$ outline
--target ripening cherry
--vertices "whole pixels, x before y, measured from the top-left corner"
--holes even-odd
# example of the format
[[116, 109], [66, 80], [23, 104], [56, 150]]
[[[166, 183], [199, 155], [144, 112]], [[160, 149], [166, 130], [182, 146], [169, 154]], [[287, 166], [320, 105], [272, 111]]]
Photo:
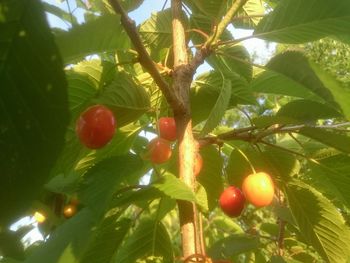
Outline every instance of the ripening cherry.
[[82, 144], [91, 149], [97, 149], [102, 147], [106, 145], [112, 138], [114, 134], [116, 126], [116, 121], [113, 114], [111, 110], [106, 107], [102, 105], [95, 105], [90, 107], [82, 113], [76, 123], [76, 132]]
[[175, 119], [171, 117], [161, 117], [158, 121], [159, 132], [159, 136], [164, 139], [171, 141], [175, 141], [177, 139], [176, 130], [176, 126]]
[[71, 204], [67, 204], [69, 205], [64, 206], [63, 210], [63, 214], [65, 218], [69, 218], [75, 215], [77, 210], [76, 206]]
[[226, 188], [222, 193], [219, 200], [220, 206], [223, 212], [227, 215], [231, 217], [235, 217], [239, 216], [244, 208], [245, 204], [245, 198], [241, 190], [238, 188], [234, 186], [229, 186], [231, 187]]
[[170, 144], [170, 142], [162, 138], [156, 138], [152, 140], [151, 140], [148, 146], [147, 145], [149, 159], [150, 159], [152, 163], [159, 164], [163, 163], [169, 160], [172, 154], [172, 150]]
[[255, 173], [251, 174], [245, 178], [242, 185], [242, 189], [246, 199], [252, 204], [257, 207], [261, 207], [268, 206], [273, 201], [274, 193], [274, 184], [270, 176], [264, 172]]
[[202, 156], [198, 153], [197, 153], [194, 166], [194, 175], [197, 176], [198, 176], [201, 170], [203, 165], [203, 161]]

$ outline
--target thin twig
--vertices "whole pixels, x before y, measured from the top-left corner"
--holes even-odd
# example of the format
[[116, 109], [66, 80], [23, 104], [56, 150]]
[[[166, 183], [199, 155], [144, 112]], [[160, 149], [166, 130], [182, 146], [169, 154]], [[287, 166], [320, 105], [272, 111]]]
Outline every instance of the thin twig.
[[195, 32], [199, 34], [205, 38], [207, 40], [210, 36], [208, 34], [203, 31], [199, 29], [193, 29], [195, 28], [186, 30], [186, 32]]
[[205, 46], [211, 46], [212, 42], [213, 43], [215, 44], [224, 32], [227, 27], [231, 22], [233, 17], [235, 16], [238, 11], [247, 1], [248, 0], [236, 0], [229, 9], [223, 18], [218, 25], [216, 31], [212, 36], [206, 43]]

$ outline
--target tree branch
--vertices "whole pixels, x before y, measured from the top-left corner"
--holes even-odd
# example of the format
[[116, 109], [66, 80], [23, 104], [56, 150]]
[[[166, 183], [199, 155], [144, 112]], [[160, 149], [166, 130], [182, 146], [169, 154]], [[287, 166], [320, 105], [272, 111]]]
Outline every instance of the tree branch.
[[[176, 125], [179, 149], [179, 177], [190, 189], [195, 190], [195, 177], [193, 173], [194, 165], [195, 155], [198, 150], [192, 132], [192, 123], [190, 109], [189, 93], [194, 73], [189, 66], [187, 48], [187, 42], [185, 32], [185, 28], [182, 11], [182, 0], [171, 0], [172, 18], [173, 48], [174, 55], [173, 88], [181, 102], [185, 107], [185, 111], [180, 112], [173, 108]], [[180, 220], [182, 243], [183, 256], [187, 261], [192, 255], [196, 255], [200, 250], [197, 240], [197, 236], [198, 232], [196, 228], [196, 222], [197, 212], [192, 203], [187, 201], [177, 200], [178, 205]]]
[[134, 21], [129, 17], [122, 7], [118, 0], [109, 0], [112, 7], [116, 13], [121, 15], [121, 22], [123, 26], [135, 48], [139, 56], [139, 60], [141, 65], [147, 70], [154, 80], [164, 95], [167, 101], [172, 108], [180, 111], [184, 111], [184, 104], [177, 98], [175, 93], [165, 81], [160, 74], [154, 62], [153, 62], [143, 44]]
[[236, 0], [231, 7], [227, 12], [224, 17], [220, 22], [215, 33], [212, 37], [212, 38], [207, 41], [206, 45], [210, 45], [213, 43], [217, 42], [219, 38], [220, 38], [224, 31], [231, 22], [233, 18], [241, 7], [248, 1], [246, 0]]
[[212, 144], [221, 144], [227, 140], [241, 140], [254, 143], [259, 142], [266, 143], [262, 139], [273, 134], [299, 132], [303, 128], [307, 127], [332, 130], [344, 132], [350, 132], [350, 130], [339, 130], [339, 128], [344, 127], [350, 126], [350, 122], [341, 123], [330, 125], [309, 125], [301, 124], [303, 125], [285, 126], [281, 126], [265, 129], [267, 128], [260, 129], [255, 126], [246, 127], [232, 130], [228, 132], [223, 133], [216, 136], [211, 136], [197, 139], [201, 146]]
[[196, 53], [190, 64], [190, 69], [191, 67], [192, 72], [195, 72], [198, 67], [204, 62], [205, 58], [209, 56], [211, 54], [212, 50], [212, 43], [216, 44], [216, 43], [223, 33], [226, 28], [231, 22], [236, 13], [238, 12], [239, 8], [243, 6], [247, 1], [248, 0], [236, 0], [231, 7], [227, 12], [224, 17], [219, 24], [216, 29], [213, 33]]

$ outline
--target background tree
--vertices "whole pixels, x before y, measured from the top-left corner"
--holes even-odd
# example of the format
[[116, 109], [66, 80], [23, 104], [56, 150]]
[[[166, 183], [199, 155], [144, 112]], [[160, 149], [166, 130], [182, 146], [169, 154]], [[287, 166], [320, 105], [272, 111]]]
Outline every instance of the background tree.
[[[349, 163], [350, 143], [349, 133], [350, 95], [346, 60], [323, 54], [346, 54], [350, 28], [350, 3], [346, 0], [283, 0], [277, 1], [245, 0], [218, 0], [214, 1], [174, 0], [138, 26], [129, 18], [128, 13], [140, 7], [143, 1], [126, 0], [94, 1], [67, 1], [68, 11], [38, 0], [5, 0], [0, 3], [0, 188], [1, 205], [0, 224], [0, 262], [9, 262], [247, 262], [348, 262], [350, 255], [349, 203], [350, 169]], [[287, 45], [286, 49], [269, 58], [265, 66], [256, 64], [241, 42], [252, 37]], [[34, 215], [46, 240], [27, 247], [21, 239], [28, 229], [9, 230], [10, 223], [28, 214]], [[48, 28], [44, 12], [58, 16], [71, 27], [67, 31]], [[176, 125], [176, 139], [158, 131], [165, 126], [158, 121], [167, 116], [174, 117]], [[253, 197], [265, 192], [249, 186], [247, 179], [262, 177], [269, 190], [262, 200]], [[232, 36], [238, 28], [255, 30], [251, 36], [238, 39]], [[205, 62], [211, 66], [210, 70], [196, 74], [197, 68]], [[227, 188], [240, 198], [232, 200], [226, 197]], [[152, 133], [161, 137], [149, 143]], [[244, 199], [249, 200], [241, 212]], [[336, 42], [326, 37], [331, 37], [345, 43]]]

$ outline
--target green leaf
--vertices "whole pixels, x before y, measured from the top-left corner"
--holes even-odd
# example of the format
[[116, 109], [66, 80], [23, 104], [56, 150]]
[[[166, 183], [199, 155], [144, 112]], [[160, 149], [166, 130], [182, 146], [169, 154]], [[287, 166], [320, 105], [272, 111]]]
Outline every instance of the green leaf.
[[[291, 81], [298, 84], [304, 88], [308, 89], [324, 101], [329, 103], [332, 106], [336, 107], [337, 105], [332, 94], [331, 93], [324, 84], [315, 73], [306, 57], [302, 53], [294, 51], [289, 51], [277, 55], [270, 60], [266, 66], [268, 68], [273, 71], [281, 74], [285, 77], [288, 78], [288, 82]], [[281, 87], [279, 88], [284, 92], [280, 94], [287, 95], [291, 95], [290, 91], [293, 92], [294, 87], [284, 86], [284, 83], [280, 83]], [[292, 90], [287, 90], [287, 88], [290, 89]]]
[[75, 120], [79, 115], [83, 111], [87, 108], [91, 99], [95, 97], [98, 91], [102, 73], [102, 69], [100, 60], [90, 60], [81, 62], [76, 65], [70, 70], [66, 71], [66, 75], [68, 82], [69, 90], [68, 88], [70, 110], [72, 115], [72, 119]]
[[250, 56], [248, 52], [244, 46], [235, 44], [236, 45], [229, 45], [221, 46], [217, 48], [214, 54], [207, 58], [207, 62], [216, 70], [221, 72], [228, 78], [233, 73], [237, 73], [243, 77], [249, 82], [252, 78], [252, 72], [253, 74]]
[[330, 196], [336, 201], [350, 208], [350, 194], [349, 190], [350, 184], [350, 178], [349, 174], [350, 164], [350, 158], [345, 155], [339, 154], [322, 160], [321, 159], [320, 164], [311, 164], [311, 169], [307, 175], [311, 177], [320, 191], [321, 188], [323, 192]]
[[319, 39], [331, 35], [335, 35], [348, 34], [350, 27], [350, 5], [349, 1], [345, 0], [332, 1], [328, 0], [310, 0], [306, 1], [302, 0], [285, 0], [279, 2], [278, 6], [259, 23], [254, 33], [255, 36], [267, 40], [283, 43], [302, 43]]
[[222, 75], [222, 85], [220, 93], [218, 98], [208, 117], [208, 118], [203, 127], [200, 134], [202, 136], [210, 132], [219, 124], [222, 119], [227, 108], [228, 108], [231, 96], [231, 81]]
[[223, 164], [223, 159], [218, 151], [212, 146], [208, 147], [205, 147], [201, 149], [200, 153], [203, 159], [203, 166], [201, 171], [198, 176], [198, 180], [205, 190], [207, 195], [208, 201], [209, 210], [212, 210], [217, 207], [217, 201], [219, 197], [223, 190], [222, 170]]
[[70, 23], [77, 26], [78, 22], [75, 16], [73, 15], [69, 15], [71, 14], [58, 7], [54, 5], [52, 5], [46, 2], [42, 2], [44, 8], [46, 12], [47, 12], [58, 17], [64, 21]]
[[259, 241], [257, 238], [248, 236], [246, 235], [234, 235], [227, 237], [218, 241], [212, 245], [209, 249], [208, 253], [211, 258], [219, 260], [220, 259], [225, 259], [241, 253], [250, 251], [255, 250], [259, 247]]
[[329, 119], [337, 117], [341, 117], [341, 114], [333, 108], [321, 103], [313, 101], [303, 100], [295, 100], [288, 103], [279, 109], [276, 115], [278, 117], [282, 117], [291, 119], [297, 121], [294, 123], [303, 123], [317, 120], [322, 119]]
[[95, 223], [91, 211], [85, 208], [73, 217], [57, 228], [54, 232], [50, 234], [50, 238], [39, 248], [25, 260], [25, 263], [35, 263], [42, 262], [43, 258], [48, 263], [62, 263], [71, 262], [76, 263], [88, 244], [89, 239], [91, 235], [91, 229]]
[[83, 59], [85, 56], [109, 51], [120, 50], [127, 50], [130, 46], [130, 41], [120, 23], [120, 17], [116, 15], [112, 15], [104, 15], [94, 20], [88, 22], [84, 24], [73, 27], [70, 31], [57, 34], [56, 38], [56, 42], [58, 46], [66, 64], [72, 63], [74, 61]]
[[115, 134], [111, 141], [103, 148], [98, 150], [91, 150], [83, 146], [78, 139], [75, 133], [74, 124], [73, 122], [69, 131], [64, 149], [51, 173], [53, 177], [62, 174], [66, 178], [76, 173], [82, 174], [90, 167], [102, 159], [113, 156], [117, 156], [127, 154], [130, 150], [130, 148], [134, 141], [140, 130], [140, 126], [136, 126], [132, 124], [123, 127], [116, 130]]
[[318, 77], [329, 91], [330, 91], [333, 96], [334, 100], [335, 100], [342, 110], [347, 119], [350, 120], [350, 103], [349, 105], [350, 97], [350, 87], [346, 86], [338, 81], [332, 76], [328, 73], [323, 70], [317, 65], [314, 63], [310, 62], [310, 64], [312, 68]]
[[161, 256], [164, 263], [169, 263], [173, 262], [173, 253], [171, 241], [168, 233], [166, 229], [163, 224], [159, 221], [155, 221], [150, 219], [143, 219], [133, 233], [129, 236], [124, 245], [119, 249], [117, 254], [115, 258], [117, 263], [134, 263], [138, 259], [145, 258], [148, 256]]
[[216, 215], [212, 221], [212, 222], [215, 226], [221, 229], [225, 229], [225, 232], [229, 233], [242, 234], [244, 233], [244, 231], [240, 225], [233, 220], [227, 216], [220, 216]]
[[92, 209], [97, 217], [102, 215], [112, 198], [113, 193], [118, 189], [131, 183], [135, 184], [143, 172], [143, 161], [136, 156], [128, 153], [127, 155], [114, 157], [103, 160], [87, 171], [82, 180], [79, 192], [79, 198], [82, 203]]
[[308, 185], [299, 181], [295, 181], [288, 184], [286, 191], [290, 207], [296, 220], [302, 235], [315, 249], [323, 258], [327, 262], [335, 263], [346, 262], [350, 254], [350, 228], [345, 224], [344, 220], [334, 205], [319, 192], [315, 189]]
[[7, 212], [0, 214], [0, 224], [10, 221], [27, 209], [32, 200], [38, 197], [42, 186], [45, 182], [62, 148], [64, 136], [69, 119], [67, 92], [67, 86], [60, 57], [46, 21], [45, 13], [39, 1], [15, 1], [6, 0], [0, 2], [0, 99], [0, 165], [1, 169], [0, 184], [0, 198], [7, 202], [1, 202], [0, 209]]
[[96, 99], [92, 100], [95, 103], [103, 104], [111, 109], [115, 114], [116, 120], [119, 127], [129, 123], [137, 119], [144, 113], [149, 110], [150, 106], [150, 99], [148, 94], [144, 88], [135, 80], [131, 76], [124, 72], [120, 72], [115, 78], [113, 82], [104, 88], [104, 89]]
[[[321, 99], [301, 83], [281, 73], [276, 72], [268, 70], [259, 74], [254, 78], [250, 84], [252, 91], [260, 93], [277, 94], [296, 97], [301, 98], [312, 100], [319, 100]], [[291, 68], [291, 65], [288, 66]]]
[[188, 1], [190, 0], [185, 0], [184, 3], [191, 7], [192, 10], [201, 12], [203, 15], [208, 16], [211, 18], [215, 18], [216, 19], [221, 16], [226, 9], [227, 5], [227, 0], [210, 0], [204, 1], [200, 0], [196, 0]]
[[174, 199], [183, 200], [194, 202], [195, 200], [195, 196], [191, 189], [183, 182], [172, 174], [170, 173], [165, 173], [161, 181], [161, 182], [154, 183], [153, 186], [154, 187], [162, 192], [166, 195]]
[[246, 17], [243, 19], [235, 20], [233, 21], [233, 25], [237, 28], [251, 29], [255, 28], [257, 24], [261, 21], [262, 17], [258, 17], [265, 14], [265, 7], [263, 1], [259, 0], [248, 0], [242, 8], [242, 10], [238, 12], [237, 17], [242, 17], [240, 18]]
[[[224, 76], [217, 72], [211, 71], [212, 72], [207, 72], [197, 77], [193, 84], [190, 92], [192, 117], [195, 124], [207, 119], [210, 115], [212, 119], [208, 124], [208, 130], [211, 126], [216, 127], [217, 123], [216, 122], [221, 120], [222, 114], [227, 108], [236, 105], [237, 103], [242, 104], [254, 104], [255, 100], [250, 89], [247, 86], [247, 81], [235, 73], [228, 74]], [[214, 111], [218, 109], [218, 113]]]
[[46, 184], [45, 183], [45, 188], [51, 192], [71, 195], [71, 194], [75, 193], [78, 187], [80, 176], [76, 173], [72, 172], [72, 173], [65, 176], [62, 174], [60, 174], [54, 177]]
[[313, 139], [318, 141], [324, 144], [335, 148], [346, 153], [350, 153], [350, 137], [346, 135], [337, 133], [333, 131], [330, 131], [320, 128], [304, 127], [299, 130], [299, 133]]
[[83, 263], [110, 263], [115, 253], [122, 243], [123, 240], [132, 224], [132, 220], [124, 218], [117, 221], [117, 218], [119, 215], [115, 216], [106, 217], [101, 224], [96, 228], [93, 241], [89, 245], [82, 258], [80, 262]]
[[[150, 18], [141, 24], [139, 28], [140, 35], [142, 39], [144, 44], [150, 51], [150, 55], [153, 57], [158, 57], [153, 53], [157, 53], [164, 48], [169, 48], [172, 44], [172, 14], [170, 9], [166, 9], [156, 13], [152, 13]], [[184, 22], [188, 19], [184, 14]]]

